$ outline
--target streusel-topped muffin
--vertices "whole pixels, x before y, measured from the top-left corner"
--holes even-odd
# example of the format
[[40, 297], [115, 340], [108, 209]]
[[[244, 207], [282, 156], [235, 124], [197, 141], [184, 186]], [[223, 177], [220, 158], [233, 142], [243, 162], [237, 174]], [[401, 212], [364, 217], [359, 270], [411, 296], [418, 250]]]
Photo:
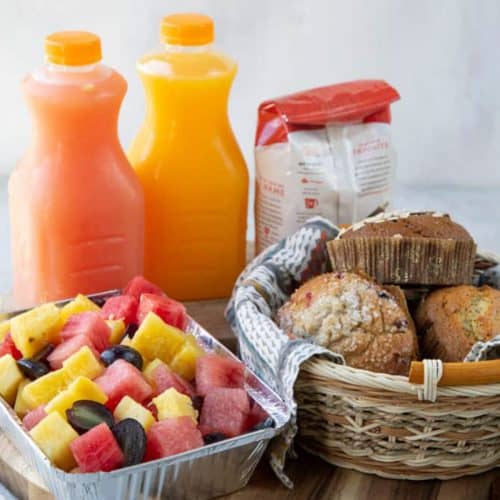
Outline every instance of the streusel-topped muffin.
[[413, 322], [406, 306], [404, 296], [398, 287], [390, 287], [386, 289], [369, 279], [354, 273], [342, 272], [319, 275], [304, 284], [294, 292], [289, 301], [278, 311], [277, 320], [280, 327], [290, 335], [296, 337], [311, 338], [319, 344], [344, 356], [348, 365], [373, 371], [404, 375], [408, 373], [411, 361], [416, 358], [418, 350], [417, 341]]

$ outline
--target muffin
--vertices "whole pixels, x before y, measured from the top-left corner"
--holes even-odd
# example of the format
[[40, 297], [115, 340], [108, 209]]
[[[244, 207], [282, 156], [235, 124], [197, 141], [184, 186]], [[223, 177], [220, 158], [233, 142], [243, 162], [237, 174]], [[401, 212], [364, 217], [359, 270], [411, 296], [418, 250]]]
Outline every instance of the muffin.
[[471, 235], [460, 225], [452, 221], [448, 215], [433, 212], [403, 213], [394, 212], [387, 214], [381, 214], [364, 220], [340, 232], [336, 239], [327, 244], [333, 271], [354, 271], [361, 270], [382, 283], [430, 285], [470, 284], [473, 276], [476, 247]]
[[417, 328], [422, 340], [422, 349], [424, 357], [440, 359], [447, 362], [463, 361], [476, 341], [486, 341], [500, 334], [500, 291], [488, 286], [476, 287], [463, 285], [435, 290], [424, 299], [418, 308], [415, 317]]
[[295, 291], [288, 302], [279, 309], [277, 316], [277, 323], [289, 336], [313, 339], [317, 343], [337, 353], [342, 354], [349, 366], [379, 372], [403, 375], [408, 373], [411, 361], [416, 358], [418, 349], [414, 325], [405, 303], [404, 296], [398, 287], [383, 288], [369, 278], [353, 273], [324, 273], [308, 281]]

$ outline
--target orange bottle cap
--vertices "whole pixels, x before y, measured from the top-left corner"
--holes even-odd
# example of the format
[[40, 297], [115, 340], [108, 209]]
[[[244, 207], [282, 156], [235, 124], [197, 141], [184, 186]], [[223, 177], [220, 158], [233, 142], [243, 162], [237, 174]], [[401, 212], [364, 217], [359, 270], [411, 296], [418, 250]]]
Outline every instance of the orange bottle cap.
[[93, 33], [81, 31], [62, 31], [48, 35], [45, 39], [45, 44], [44, 48], [47, 61], [53, 64], [71, 66], [81, 66], [95, 63], [101, 60], [102, 56], [100, 38]]
[[204, 45], [210, 43], [214, 40], [214, 24], [212, 18], [206, 15], [200, 14], [187, 14], [176, 14], [167, 16], [162, 19], [161, 26], [161, 38], [164, 43], [175, 45], [182, 45], [186, 46], [193, 45]]

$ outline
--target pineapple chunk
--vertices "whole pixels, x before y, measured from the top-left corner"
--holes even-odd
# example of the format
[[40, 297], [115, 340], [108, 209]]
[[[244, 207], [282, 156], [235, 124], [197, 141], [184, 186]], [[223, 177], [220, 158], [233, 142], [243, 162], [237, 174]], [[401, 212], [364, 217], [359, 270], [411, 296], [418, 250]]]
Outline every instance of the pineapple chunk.
[[58, 467], [66, 471], [73, 469], [76, 465], [73, 455], [70, 448], [70, 444], [78, 437], [77, 433], [65, 419], [58, 412], [53, 412], [40, 421], [30, 432], [31, 437], [50, 460]]
[[162, 365], [166, 365], [159, 359], [157, 358], [147, 364], [143, 371], [143, 375], [150, 384], [150, 385], [155, 386], [155, 384], [154, 380], [152, 376], [153, 371], [159, 366]]
[[195, 378], [196, 364], [196, 360], [205, 354], [201, 347], [197, 344], [196, 339], [192, 336], [187, 336], [184, 345], [169, 364], [170, 368], [175, 372], [187, 380], [191, 380]]
[[121, 340], [120, 344], [123, 345], [132, 347], [132, 339], [127, 335]]
[[104, 367], [96, 358], [91, 349], [87, 346], [84, 346], [68, 358], [63, 363], [63, 367], [70, 379], [74, 379], [79, 376], [86, 377], [90, 379], [94, 379], [101, 375], [104, 371]]
[[155, 423], [155, 418], [151, 412], [133, 399], [128, 396], [124, 396], [114, 411], [114, 416], [117, 421], [123, 420], [127, 418], [131, 418], [137, 420], [147, 432], [151, 426]]
[[149, 360], [158, 358], [168, 364], [180, 349], [185, 340], [185, 334], [180, 330], [172, 326], [168, 325], [159, 317], [150, 311], [144, 319], [132, 340], [131, 346], [141, 353], [144, 358]]
[[10, 320], [10, 332], [13, 340], [16, 346], [22, 353], [24, 357], [28, 358], [32, 357], [42, 349], [49, 343], [58, 343], [59, 339], [59, 332], [58, 330], [60, 311], [54, 304], [48, 303], [16, 316]]
[[50, 372], [26, 385], [22, 392], [22, 396], [30, 409], [33, 409], [48, 402], [67, 387], [71, 380], [64, 368], [51, 372]]
[[167, 418], [185, 416], [190, 416], [197, 424], [198, 415], [198, 411], [193, 408], [191, 398], [178, 392], [175, 388], [169, 388], [160, 395], [152, 399], [158, 411], [158, 420], [162, 420]]
[[49, 414], [53, 412], [58, 412], [66, 420], [66, 410], [72, 407], [74, 402], [81, 400], [91, 400], [103, 404], [109, 399], [99, 386], [86, 377], [79, 377], [71, 383], [68, 388], [61, 392], [56, 396], [46, 405], [45, 410]]
[[75, 314], [92, 311], [96, 312], [100, 311], [100, 307], [98, 306], [87, 297], [85, 295], [79, 294], [76, 298], [61, 308], [60, 312], [59, 329], [62, 329], [69, 317]]
[[112, 345], [120, 343], [124, 335], [126, 326], [123, 320], [106, 320], [106, 322], [109, 327], [111, 331], [110, 338], [109, 336], [109, 341]]
[[23, 375], [18, 367], [15, 359], [9, 353], [0, 357], [0, 395], [11, 405], [13, 405], [15, 400], [18, 387], [23, 379]]
[[0, 342], [3, 341], [9, 332], [10, 330], [10, 321], [3, 321], [1, 322], [0, 323]]
[[19, 418], [23, 418], [31, 409], [25, 400], [23, 396], [23, 390], [26, 385], [30, 383], [30, 379], [23, 379], [19, 385], [17, 392], [17, 397], [16, 397], [14, 409]]
[[63, 368], [53, 371], [27, 384], [23, 391], [23, 397], [31, 410], [41, 405], [49, 402], [61, 392], [65, 390], [71, 382], [79, 377], [85, 377], [89, 379], [93, 379], [104, 373], [104, 368], [96, 358], [88, 346], [83, 346], [80, 350], [71, 356], [63, 362]]

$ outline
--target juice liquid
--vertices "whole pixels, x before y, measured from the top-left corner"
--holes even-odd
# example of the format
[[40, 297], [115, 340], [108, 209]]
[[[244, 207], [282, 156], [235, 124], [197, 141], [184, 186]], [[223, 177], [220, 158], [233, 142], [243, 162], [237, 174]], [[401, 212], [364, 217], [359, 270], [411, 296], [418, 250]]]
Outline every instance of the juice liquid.
[[164, 289], [174, 298], [183, 300], [225, 297], [229, 295], [236, 279], [245, 264], [248, 175], [245, 163], [230, 126], [227, 114], [227, 103], [231, 85], [238, 68], [233, 60], [213, 50], [208, 43], [194, 46], [168, 45], [160, 52], [143, 57], [137, 65], [146, 95], [146, 118], [129, 151], [129, 158], [139, 177], [145, 192], [145, 275]]
[[100, 64], [87, 64], [75, 66], [48, 65], [30, 75], [23, 81], [22, 88], [34, 120], [34, 140], [10, 177], [9, 192], [14, 280], [14, 298], [18, 306], [28, 306], [41, 302], [65, 298], [76, 294], [101, 291], [124, 286], [129, 279], [142, 271], [143, 261], [144, 201], [141, 187], [119, 143], [117, 135], [117, 122], [119, 109], [127, 87], [125, 80], [116, 72]]

